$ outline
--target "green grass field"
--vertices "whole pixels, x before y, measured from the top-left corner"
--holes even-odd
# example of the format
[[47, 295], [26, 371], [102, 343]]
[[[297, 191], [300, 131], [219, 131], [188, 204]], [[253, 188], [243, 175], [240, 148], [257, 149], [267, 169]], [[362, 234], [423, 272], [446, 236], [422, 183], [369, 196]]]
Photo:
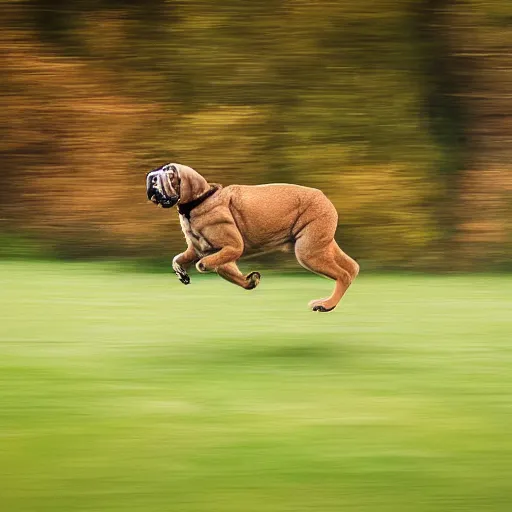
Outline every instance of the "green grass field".
[[260, 287], [249, 293], [212, 276], [192, 276], [192, 285], [183, 287], [172, 274], [148, 274], [116, 270], [115, 265], [0, 262], [0, 508], [1, 512], [120, 511], [232, 512], [373, 511], [508, 511], [512, 509], [512, 276], [366, 276], [363, 272], [338, 309], [330, 314], [309, 313], [306, 302], [330, 293], [331, 283], [319, 277], [283, 276], [265, 272]]

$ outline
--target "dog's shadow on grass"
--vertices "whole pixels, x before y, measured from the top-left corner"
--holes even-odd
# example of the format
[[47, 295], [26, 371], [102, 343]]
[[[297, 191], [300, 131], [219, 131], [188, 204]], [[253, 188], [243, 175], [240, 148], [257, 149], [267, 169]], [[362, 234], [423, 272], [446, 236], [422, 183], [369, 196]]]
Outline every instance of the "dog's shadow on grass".
[[260, 347], [256, 350], [246, 350], [250, 356], [252, 352], [257, 357], [272, 359], [290, 359], [294, 360], [309, 359], [307, 360], [316, 359], [314, 360], [328, 359], [339, 356], [340, 348], [330, 344], [324, 344], [320, 345], [316, 344], [312, 345], [301, 344], [295, 346], [291, 345], [283, 346], [274, 346]]
[[295, 366], [342, 365], [350, 356], [350, 351], [337, 340], [326, 340], [319, 342], [298, 337], [277, 340], [265, 338], [254, 338], [239, 340], [219, 340], [215, 350], [213, 348], [202, 354], [209, 363], [223, 366], [229, 366], [233, 365], [242, 366]]

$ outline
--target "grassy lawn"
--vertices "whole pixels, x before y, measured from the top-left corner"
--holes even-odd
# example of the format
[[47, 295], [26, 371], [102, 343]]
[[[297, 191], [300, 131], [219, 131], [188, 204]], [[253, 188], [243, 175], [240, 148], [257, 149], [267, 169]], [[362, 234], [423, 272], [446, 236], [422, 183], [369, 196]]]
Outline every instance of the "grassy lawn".
[[114, 265], [0, 262], [0, 508], [1, 512], [140, 511], [204, 512], [404, 511], [510, 511], [512, 507], [512, 276], [360, 276], [336, 312], [316, 315], [307, 310], [307, 301], [330, 294], [332, 284], [323, 278], [264, 274], [260, 288], [248, 293], [215, 277], [192, 275], [192, 284], [186, 288], [170, 275], [117, 271]]

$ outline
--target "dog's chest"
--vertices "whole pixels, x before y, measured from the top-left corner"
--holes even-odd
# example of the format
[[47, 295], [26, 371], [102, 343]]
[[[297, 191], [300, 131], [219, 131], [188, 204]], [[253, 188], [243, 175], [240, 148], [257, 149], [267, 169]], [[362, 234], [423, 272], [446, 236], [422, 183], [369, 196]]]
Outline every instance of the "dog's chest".
[[183, 232], [188, 243], [192, 245], [198, 253], [205, 253], [211, 250], [212, 248], [211, 244], [197, 231], [193, 229], [189, 219], [183, 215], [179, 215], [180, 224]]

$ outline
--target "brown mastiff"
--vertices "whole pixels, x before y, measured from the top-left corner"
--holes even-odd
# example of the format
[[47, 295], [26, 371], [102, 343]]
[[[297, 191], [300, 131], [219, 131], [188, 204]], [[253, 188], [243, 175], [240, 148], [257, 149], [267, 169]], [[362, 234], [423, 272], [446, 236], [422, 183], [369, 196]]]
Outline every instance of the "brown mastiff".
[[328, 312], [335, 308], [359, 272], [359, 265], [339, 248], [334, 238], [338, 217], [335, 207], [320, 190], [289, 184], [272, 184], [252, 186], [232, 185], [225, 187], [215, 184], [209, 184], [199, 173], [187, 166], [173, 163], [165, 165], [148, 173], [146, 181], [148, 200], [167, 209], [178, 203], [180, 223], [187, 242], [187, 250], [173, 258], [173, 269], [182, 283], [189, 284], [188, 267], [195, 262], [198, 272], [216, 271], [223, 278], [248, 290], [255, 288], [258, 284], [261, 276], [257, 271], [244, 276], [237, 266], [237, 261], [246, 254], [294, 248], [297, 260], [306, 269], [334, 280], [336, 284], [332, 295], [326, 298], [310, 301], [309, 306], [314, 311]]

